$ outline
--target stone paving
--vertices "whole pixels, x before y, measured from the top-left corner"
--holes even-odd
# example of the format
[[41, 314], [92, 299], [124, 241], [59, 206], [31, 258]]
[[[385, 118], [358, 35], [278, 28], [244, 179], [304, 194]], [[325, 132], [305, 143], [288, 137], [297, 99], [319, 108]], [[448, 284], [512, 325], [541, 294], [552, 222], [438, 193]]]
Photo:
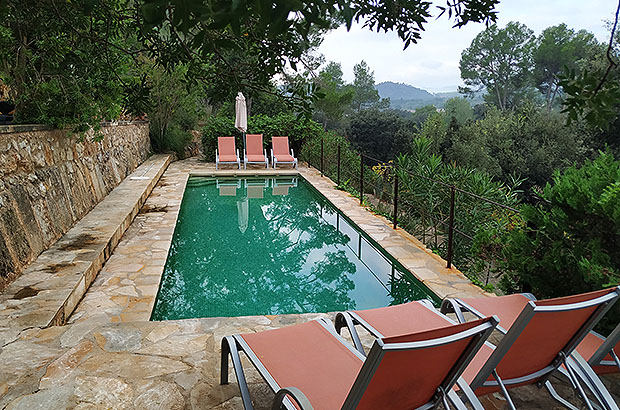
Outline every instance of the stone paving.
[[[193, 159], [172, 163], [159, 182], [65, 326], [42, 327], [25, 324], [22, 329], [2, 343], [0, 354], [0, 409], [54, 409], [58, 408], [97, 409], [242, 409], [237, 383], [219, 386], [220, 343], [223, 336], [271, 329], [322, 317], [332, 318], [333, 314], [314, 314], [195, 319], [159, 322], [148, 321], [172, 236], [185, 184], [190, 173], [209, 175], [215, 173], [214, 166]], [[302, 175], [439, 295], [483, 295], [481, 291], [456, 270], [445, 269], [443, 261], [402, 230], [394, 231], [386, 220], [371, 214], [357, 205], [357, 200], [333, 188], [333, 184], [315, 171], [301, 168]], [[516, 389], [515, 398], [519, 408], [536, 409], [562, 408], [534, 386]], [[270, 408], [272, 394], [262, 379], [244, 360], [251, 393], [257, 409]], [[506, 408], [505, 401], [495, 396], [483, 397], [485, 409]], [[243, 172], [235, 170], [221, 171], [230, 174], [263, 174], [263, 170], [254, 169]], [[620, 379], [616, 377], [606, 380], [618, 394]], [[362, 335], [367, 346], [373, 341], [368, 335]], [[565, 392], [565, 386], [560, 383], [559, 390]], [[231, 368], [230, 380], [235, 381]]]
[[118, 186], [101, 202], [52, 246], [41, 254], [0, 296], [0, 338], [4, 340], [22, 329], [29, 327], [44, 327], [63, 324], [71, 314], [131, 222], [170, 162], [170, 157], [166, 155], [152, 157], [146, 161]]

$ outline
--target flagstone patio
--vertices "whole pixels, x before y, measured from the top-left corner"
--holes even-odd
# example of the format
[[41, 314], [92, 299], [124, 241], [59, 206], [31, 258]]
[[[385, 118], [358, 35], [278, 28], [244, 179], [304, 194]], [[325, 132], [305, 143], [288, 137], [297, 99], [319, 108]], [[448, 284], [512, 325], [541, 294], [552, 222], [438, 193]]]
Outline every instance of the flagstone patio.
[[[62, 326], [48, 326], [39, 321], [29, 322], [29, 295], [19, 299], [6, 297], [0, 300], [0, 315], [10, 311], [15, 322], [0, 329], [2, 348], [0, 352], [0, 408], [17, 409], [75, 408], [80, 409], [242, 409], [237, 383], [219, 386], [220, 340], [226, 335], [272, 329], [322, 317], [332, 318], [333, 314], [324, 313], [312, 314], [195, 319], [155, 322], [149, 320], [171, 241], [185, 185], [189, 175], [216, 175], [214, 165], [191, 159], [170, 164], [161, 177], [152, 174], [152, 180], [157, 183], [88, 290], [71, 315], [67, 314]], [[346, 193], [335, 189], [333, 183], [313, 169], [301, 167], [299, 172], [331, 201], [411, 271], [439, 296], [483, 296], [484, 292], [472, 284], [456, 269], [445, 269], [445, 262], [404, 231], [392, 229], [388, 221], [360, 207], [357, 200]], [[515, 399], [520, 408], [537, 409], [560, 408], [543, 392], [534, 387], [516, 389]], [[266, 384], [250, 366], [246, 366], [250, 389], [258, 409], [270, 408], [271, 394]], [[217, 171], [218, 175], [255, 175], [274, 174], [273, 170], [252, 169], [245, 172], [230, 169]], [[483, 398], [485, 408], [504, 408], [506, 401], [494, 396]], [[606, 379], [616, 394], [620, 393], [620, 377]], [[15, 316], [15, 306], [23, 307], [24, 316]], [[569, 397], [573, 395], [560, 383], [558, 388]], [[363, 338], [366, 345], [372, 344], [372, 338], [367, 334]], [[36, 293], [40, 299], [54, 291]], [[281, 174], [290, 174], [291, 170], [277, 170]]]

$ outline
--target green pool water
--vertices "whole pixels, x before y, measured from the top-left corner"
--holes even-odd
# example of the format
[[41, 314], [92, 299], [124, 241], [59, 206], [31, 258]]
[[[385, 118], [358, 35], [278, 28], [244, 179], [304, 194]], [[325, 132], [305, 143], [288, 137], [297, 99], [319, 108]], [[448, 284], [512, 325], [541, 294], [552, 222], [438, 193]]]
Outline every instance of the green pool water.
[[438, 303], [438, 298], [340, 212], [323, 196], [301, 177], [234, 179], [190, 177], [183, 199], [174, 235], [151, 320], [320, 312], [375, 308], [426, 298]]

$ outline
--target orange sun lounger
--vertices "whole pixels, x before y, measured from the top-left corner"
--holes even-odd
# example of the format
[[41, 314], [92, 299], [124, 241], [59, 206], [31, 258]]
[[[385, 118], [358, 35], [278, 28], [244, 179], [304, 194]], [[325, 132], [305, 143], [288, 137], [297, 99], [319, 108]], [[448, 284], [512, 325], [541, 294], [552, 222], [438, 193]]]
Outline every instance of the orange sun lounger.
[[297, 158], [294, 157], [294, 153], [292, 149], [289, 150], [289, 140], [287, 136], [281, 137], [283, 136], [278, 137], [274, 136], [272, 139], [272, 145], [271, 156], [273, 168], [275, 169], [277, 164], [292, 164], [294, 168], [297, 168], [298, 163]]
[[[448, 409], [450, 402], [460, 410], [466, 407], [453, 388], [463, 371], [495, 327], [497, 319], [493, 317], [456, 325], [448, 324], [429, 330], [376, 339], [367, 358], [337, 334], [331, 322], [321, 319], [283, 328], [256, 333], [228, 336], [222, 339], [221, 384], [228, 384], [229, 355], [231, 357], [245, 409], [253, 409], [239, 353], [243, 352], [276, 394], [271, 408], [306, 409], [381, 409], [402, 410], [435, 408], [440, 402]], [[483, 409], [472, 391], [466, 398], [473, 398], [472, 406], [477, 409]]]
[[254, 163], [265, 164], [265, 167], [268, 168], [268, 159], [266, 151], [263, 146], [263, 134], [246, 134], [246, 145], [244, 149], [244, 169], [246, 169], [248, 163]]
[[[508, 321], [511, 325], [497, 347], [489, 343], [485, 344], [462, 375], [464, 379], [478, 396], [500, 391], [506, 398], [511, 408], [515, 408], [508, 392], [509, 388], [532, 384], [544, 385], [552, 391], [548, 380], [562, 365], [566, 366], [572, 352], [579, 343], [618, 298], [620, 291], [615, 288], [586, 294], [544, 301], [529, 301], [521, 306], [516, 315], [512, 315]], [[429, 320], [420, 308], [412, 302], [403, 305], [366, 311], [345, 312], [336, 316], [336, 328], [349, 327], [355, 347], [361, 348], [354, 325], [361, 325], [376, 337], [384, 337], [410, 331], [418, 320]], [[595, 374], [589, 369], [593, 376], [601, 384], [593, 392], [606, 408], [618, 409], [611, 397]], [[569, 376], [587, 405], [591, 405], [589, 400], [579, 385], [577, 378], [574, 374]], [[587, 371], [588, 365], [584, 362], [579, 364], [580, 371]], [[559, 397], [554, 397], [570, 408], [574, 407]], [[440, 315], [446, 321], [452, 321], [446, 315]], [[443, 306], [451, 306], [446, 301]], [[506, 325], [500, 318], [500, 324]], [[447, 309], [441, 311], [446, 314]]]
[[[607, 340], [591, 330], [618, 298], [620, 288], [613, 288], [593, 292], [560, 298], [537, 301], [532, 294], [519, 294], [490, 298], [445, 299], [440, 310], [444, 313], [454, 312], [461, 323], [465, 321], [463, 310], [481, 318], [493, 313], [500, 318], [499, 331], [505, 334], [504, 339], [513, 339], [515, 354], [508, 350], [504, 351], [504, 356], [496, 355], [494, 371], [501, 377], [506, 388], [524, 384], [525, 380], [542, 382], [556, 400], [570, 408], [570, 404], [556, 392], [548, 381], [551, 373], [558, 371], [567, 376], [584, 398], [581, 383], [591, 391], [604, 408], [618, 409], [617, 405], [601, 381], [596, 374], [620, 370], [618, 361], [613, 349], [620, 339], [620, 325], [612, 332]], [[488, 386], [496, 385], [479, 376], [472, 383], [472, 388], [477, 391], [491, 391]], [[531, 350], [526, 350], [529, 342]], [[537, 378], [536, 371], [541, 374]], [[533, 317], [528, 320], [528, 315]]]
[[236, 164], [240, 170], [240, 162], [239, 151], [235, 147], [235, 137], [218, 137], [218, 148], [215, 153], [216, 161], [216, 171], [220, 164]]

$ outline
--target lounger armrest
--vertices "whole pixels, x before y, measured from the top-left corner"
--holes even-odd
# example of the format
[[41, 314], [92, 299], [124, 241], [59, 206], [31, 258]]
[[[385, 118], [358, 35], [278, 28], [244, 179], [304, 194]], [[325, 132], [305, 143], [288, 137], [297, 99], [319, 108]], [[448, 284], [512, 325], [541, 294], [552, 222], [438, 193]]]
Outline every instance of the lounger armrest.
[[240, 158], [239, 154], [239, 150], [237, 148], [236, 151], [238, 161]]
[[218, 149], [215, 149], [215, 156], [217, 160], [218, 157]]
[[291, 398], [298, 406], [302, 410], [314, 410], [310, 402], [307, 398], [302, 391], [295, 387], [289, 387], [285, 388], [281, 388], [276, 394], [273, 401], [272, 410], [280, 410], [285, 398]]
[[366, 356], [364, 349], [358, 334], [355, 327], [356, 324], [359, 324], [351, 314], [347, 311], [343, 312], [339, 312], [334, 320], [334, 328], [339, 335], [341, 330], [344, 326], [348, 329], [353, 342], [354, 346], [362, 355]]
[[266, 163], [268, 160], [267, 151], [268, 150], [264, 149], [264, 156]]
[[[460, 304], [458, 299], [448, 298], [443, 300], [440, 309], [441, 314], [453, 313], [455, 314], [459, 323], [465, 323], [466, 320], [462, 312], [462, 305]], [[466, 312], [468, 310], [465, 308]]]
[[295, 160], [294, 152], [292, 148], [291, 149], [291, 155]]

